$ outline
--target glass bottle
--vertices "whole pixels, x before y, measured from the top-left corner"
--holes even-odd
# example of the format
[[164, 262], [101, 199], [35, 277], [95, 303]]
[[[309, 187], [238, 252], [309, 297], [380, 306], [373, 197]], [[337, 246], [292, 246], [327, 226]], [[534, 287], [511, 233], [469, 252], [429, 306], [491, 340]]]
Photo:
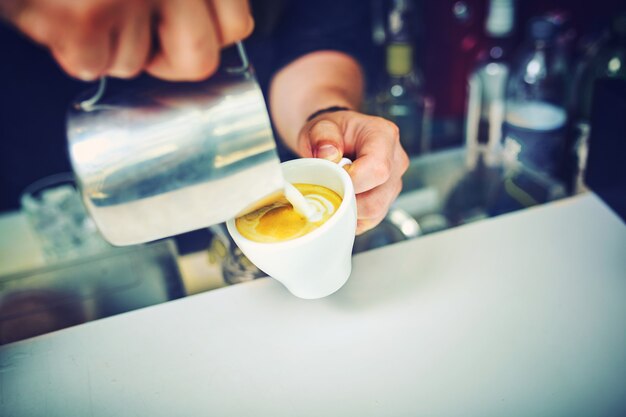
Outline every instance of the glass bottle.
[[469, 88], [466, 127], [466, 161], [469, 169], [475, 169], [480, 158], [488, 167], [497, 166], [500, 160], [502, 130], [505, 114], [505, 91], [509, 73], [509, 65], [508, 61], [514, 25], [514, 0], [491, 0], [485, 25], [486, 43], [477, 56], [477, 63], [469, 78]]
[[445, 214], [450, 224], [461, 224], [481, 219], [489, 215], [488, 209], [500, 186], [501, 178], [500, 162], [502, 130], [505, 114], [505, 93], [509, 70], [508, 58], [514, 23], [514, 0], [490, 0], [485, 24], [485, 41], [476, 57], [476, 63], [468, 81], [468, 92], [467, 114], [465, 130], [466, 154], [466, 171], [448, 196], [444, 209]]
[[553, 20], [541, 17], [532, 19], [529, 25], [527, 41], [521, 50], [516, 64], [513, 68], [507, 85], [505, 121], [503, 127], [504, 148], [503, 155], [505, 166], [509, 169], [516, 169], [520, 164], [525, 169], [534, 171], [536, 174], [556, 177], [563, 161], [567, 118], [566, 104], [567, 80], [566, 67], [561, 64], [562, 54], [558, 52], [557, 42], [558, 28]]
[[399, 127], [401, 143], [409, 155], [414, 155], [426, 152], [430, 146], [430, 123], [432, 111], [432, 103], [423, 95], [421, 74], [414, 64], [414, 48], [411, 42], [410, 23], [410, 18], [412, 11], [412, 2], [408, 0], [392, 0], [391, 6], [388, 16], [387, 38], [385, 46], [386, 58], [386, 82], [376, 95], [375, 104], [375, 113], [393, 122]]
[[[555, 52], [554, 57], [546, 52], [548, 39], [555, 39], [559, 28], [551, 18], [534, 19], [529, 30], [531, 40], [523, 49], [516, 66], [507, 62], [506, 53], [510, 36], [508, 21], [513, 18], [513, 3], [492, 1], [487, 23], [496, 16], [500, 16], [503, 38], [492, 37], [485, 53], [470, 78], [470, 93], [466, 136], [467, 152], [467, 170], [448, 197], [445, 207], [445, 213], [450, 223], [459, 224], [514, 211], [538, 204], [564, 197], [565, 191], [563, 185], [535, 167], [534, 151], [539, 152], [544, 148], [526, 148], [538, 141], [546, 140], [545, 146], [552, 144], [552, 134], [565, 133], [565, 78], [561, 76], [563, 54]], [[560, 104], [562, 120], [552, 120], [552, 114], [545, 115], [544, 106]], [[543, 129], [548, 123], [545, 119], [558, 125], [560, 130]], [[556, 136], [560, 146], [565, 136]]]
[[566, 190], [560, 179], [560, 170], [566, 159], [565, 146], [567, 119], [566, 103], [567, 95], [567, 78], [565, 60], [566, 56], [559, 41], [559, 22], [550, 16], [533, 18], [529, 23], [527, 40], [521, 49], [516, 63], [512, 64], [510, 77], [507, 84], [505, 118], [502, 129], [503, 142], [501, 179], [490, 200], [487, 209], [490, 217], [562, 198], [567, 195]]

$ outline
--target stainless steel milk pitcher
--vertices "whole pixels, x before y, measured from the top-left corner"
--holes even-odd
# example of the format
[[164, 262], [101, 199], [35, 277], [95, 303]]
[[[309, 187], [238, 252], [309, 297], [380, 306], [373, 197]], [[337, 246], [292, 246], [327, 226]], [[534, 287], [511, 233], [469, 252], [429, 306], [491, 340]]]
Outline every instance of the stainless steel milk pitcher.
[[69, 155], [84, 202], [103, 236], [113, 245], [128, 245], [151, 241], [223, 222], [252, 207], [255, 203], [282, 190], [283, 179], [269, 118], [262, 93], [250, 68], [242, 44], [237, 44], [242, 63], [241, 67], [223, 69], [206, 81], [198, 83], [175, 83], [153, 80], [139, 88], [108, 96], [103, 78], [95, 97], [77, 102], [69, 111], [67, 126]]

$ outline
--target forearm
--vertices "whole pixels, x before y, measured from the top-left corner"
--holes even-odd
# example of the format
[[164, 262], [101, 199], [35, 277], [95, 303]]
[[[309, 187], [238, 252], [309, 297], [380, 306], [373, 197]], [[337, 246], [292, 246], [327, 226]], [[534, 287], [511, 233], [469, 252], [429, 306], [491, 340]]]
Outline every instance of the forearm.
[[272, 117], [275, 127], [287, 146], [295, 151], [297, 147], [297, 141], [300, 130], [304, 125], [308, 116], [321, 109], [333, 106], [343, 106], [353, 109], [358, 109], [361, 103], [363, 90], [363, 75], [359, 64], [351, 57], [341, 52], [329, 51], [318, 51], [306, 55], [287, 65], [276, 74], [271, 82], [269, 96]]

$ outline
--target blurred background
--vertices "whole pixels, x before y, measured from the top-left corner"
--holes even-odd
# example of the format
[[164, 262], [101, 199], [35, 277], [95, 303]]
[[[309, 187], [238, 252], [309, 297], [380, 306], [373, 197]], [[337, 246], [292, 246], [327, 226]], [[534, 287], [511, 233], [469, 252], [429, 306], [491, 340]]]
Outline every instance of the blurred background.
[[[371, 44], [371, 53], [364, 63], [368, 76], [366, 111], [406, 123], [403, 119], [412, 119], [404, 130], [405, 145], [413, 155], [465, 144], [464, 127], [468, 101], [468, 78], [494, 37], [486, 28], [491, 2], [487, 0], [444, 1], [410, 0], [366, 0], [363, 7], [370, 7], [371, 23], [371, 36], [362, 41]], [[70, 170], [65, 147], [65, 113], [67, 106], [88, 84], [71, 79], [62, 72], [47, 52], [10, 28], [0, 24], [0, 40], [5, 58], [0, 66], [0, 211], [19, 208], [18, 196], [28, 184], [47, 175]], [[512, 19], [510, 31], [505, 34], [505, 55], [512, 60], [527, 39], [528, 25], [533, 17], [543, 16], [552, 19], [557, 27], [557, 47], [567, 84], [564, 102], [571, 117], [584, 99], [572, 94], [580, 88], [582, 81], [577, 76], [579, 67], [588, 63], [603, 41], [610, 36], [613, 21], [626, 7], [621, 0], [574, 1], [562, 0], [525, 0], [510, 2], [512, 17], [498, 15], [493, 19]], [[384, 95], [390, 92], [398, 77], [394, 79], [393, 71], [406, 71], [409, 86], [408, 101], [422, 101], [418, 110], [410, 109], [411, 115], [403, 118], [392, 115], [394, 103], [384, 103]], [[401, 43], [409, 44], [411, 51], [394, 51], [388, 56], [389, 47]], [[397, 102], [408, 99], [402, 96]]]
[[[590, 83], [580, 78], [580, 69], [592, 61], [602, 44], [623, 35], [623, 27], [612, 30], [612, 26], [618, 26], [617, 17], [626, 7], [621, 0], [599, 0], [592, 2], [581, 0], [531, 0], [503, 2], [485, 0], [443, 1], [411, 0], [367, 0], [362, 3], [370, 9], [371, 33], [363, 42], [371, 45], [364, 63], [368, 76], [366, 111], [396, 120], [401, 125], [405, 147], [414, 155], [465, 145], [465, 123], [468, 110], [468, 79], [495, 39], [502, 44], [502, 55], [512, 64], [529, 38], [528, 25], [532, 18], [541, 17], [552, 20], [555, 26], [555, 46], [551, 54], [558, 57], [557, 71], [563, 72], [565, 85], [561, 105], [565, 106], [570, 124], [580, 115], [575, 113], [590, 99], [573, 93], [588, 94], [582, 90]], [[89, 85], [69, 78], [58, 67], [47, 52], [7, 26], [0, 24], [0, 40], [5, 58], [0, 66], [0, 212], [19, 208], [19, 196], [26, 186], [47, 175], [69, 170], [65, 141], [65, 111], [70, 102]], [[255, 12], [271, 14], [274, 1], [252, 1]], [[564, 179], [571, 180], [573, 161], [564, 161], [559, 174]], [[491, 18], [495, 32], [486, 29], [492, 4], [500, 9]], [[394, 84], [406, 84], [400, 97], [392, 95]], [[571, 134], [567, 136], [567, 150], [571, 151], [575, 138]], [[622, 76], [625, 70], [622, 62], [615, 73]], [[418, 110], [404, 104], [418, 100]], [[503, 32], [497, 25], [511, 26]], [[510, 16], [501, 9], [511, 7]], [[283, 160], [292, 156], [282, 151]], [[263, 84], [264, 71], [258, 71]], [[402, 43], [409, 47], [402, 50]]]

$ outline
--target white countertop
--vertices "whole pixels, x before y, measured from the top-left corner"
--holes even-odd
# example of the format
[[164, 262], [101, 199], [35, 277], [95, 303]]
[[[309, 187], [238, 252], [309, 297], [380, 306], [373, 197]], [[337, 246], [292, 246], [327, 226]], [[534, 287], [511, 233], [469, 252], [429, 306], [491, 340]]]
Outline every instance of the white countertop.
[[590, 194], [473, 224], [355, 256], [353, 274], [346, 286], [333, 296], [313, 301], [296, 299], [272, 279], [262, 279], [115, 316], [0, 348], [0, 416], [293, 416], [609, 416], [626, 415], [626, 225], [596, 197]]

